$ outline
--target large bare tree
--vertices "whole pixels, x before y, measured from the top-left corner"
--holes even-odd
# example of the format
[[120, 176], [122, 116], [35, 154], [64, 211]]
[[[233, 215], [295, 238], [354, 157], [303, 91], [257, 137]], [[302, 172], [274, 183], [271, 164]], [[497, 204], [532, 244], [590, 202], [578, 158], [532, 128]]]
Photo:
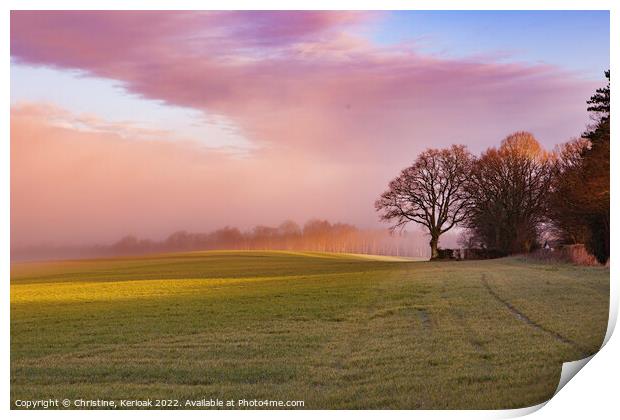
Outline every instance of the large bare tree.
[[504, 254], [528, 252], [537, 245], [539, 226], [548, 219], [547, 208], [553, 173], [552, 156], [544, 150], [532, 134], [525, 132], [516, 132], [505, 138], [499, 148], [490, 148], [477, 159], [474, 165], [466, 188], [471, 205], [469, 209], [466, 225], [485, 247], [499, 251]]
[[413, 165], [402, 170], [399, 176], [390, 182], [388, 188], [375, 203], [375, 207], [380, 214], [381, 220], [393, 223], [391, 229], [401, 229], [410, 222], [414, 222], [423, 226], [427, 229], [430, 236], [431, 260], [439, 257], [438, 244], [440, 236], [464, 220], [467, 206], [467, 200], [464, 191], [464, 186], [468, 179], [473, 158], [464, 145], [454, 145], [445, 149], [428, 149], [419, 155]]

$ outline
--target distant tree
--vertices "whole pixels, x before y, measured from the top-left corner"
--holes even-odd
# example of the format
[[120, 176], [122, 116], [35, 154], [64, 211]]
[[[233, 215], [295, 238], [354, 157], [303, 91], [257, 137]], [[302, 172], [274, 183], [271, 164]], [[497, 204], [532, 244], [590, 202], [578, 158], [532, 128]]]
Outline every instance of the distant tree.
[[301, 229], [297, 223], [291, 220], [287, 220], [278, 225], [278, 235], [281, 242], [281, 246], [285, 249], [293, 249], [297, 245], [301, 238], [302, 233]]
[[290, 236], [295, 237], [301, 235], [301, 229], [297, 223], [291, 220], [287, 220], [283, 222], [278, 226], [278, 233], [283, 236]]
[[251, 236], [254, 246], [260, 249], [274, 249], [279, 238], [278, 229], [273, 227], [261, 225], [258, 225], [253, 228]]
[[217, 230], [207, 235], [208, 240], [204, 242], [208, 242], [210, 248], [230, 249], [234, 249], [239, 248], [243, 246], [244, 240], [244, 235], [236, 228], [227, 226]]
[[467, 201], [463, 188], [469, 176], [472, 158], [466, 147], [461, 145], [454, 145], [445, 149], [428, 149], [419, 155], [413, 165], [402, 170], [399, 176], [390, 182], [388, 188], [375, 203], [375, 208], [380, 214], [381, 220], [393, 223], [391, 230], [401, 229], [411, 221], [425, 227], [430, 236], [431, 260], [439, 257], [438, 244], [440, 236], [463, 221], [466, 213]]
[[309, 249], [326, 252], [328, 247], [330, 233], [332, 229], [331, 223], [326, 220], [311, 219], [304, 224], [303, 232], [304, 245]]
[[191, 238], [192, 238], [191, 234], [185, 231], [178, 231], [171, 234], [164, 242], [164, 248], [167, 250], [187, 250], [191, 249]]
[[538, 228], [546, 219], [546, 206], [552, 178], [552, 166], [550, 156], [529, 132], [517, 132], [504, 139], [499, 148], [490, 148], [475, 161], [466, 187], [469, 203], [466, 226], [472, 231], [472, 236], [486, 247], [505, 254], [528, 252], [537, 246]]
[[137, 250], [139, 244], [139, 240], [135, 236], [131, 235], [126, 235], [118, 241], [111, 246], [112, 250], [116, 253], [130, 253]]
[[344, 223], [336, 223], [332, 225], [332, 239], [331, 250], [334, 252], [346, 252], [350, 251], [350, 244], [354, 239], [358, 232], [356, 227], [352, 225]]

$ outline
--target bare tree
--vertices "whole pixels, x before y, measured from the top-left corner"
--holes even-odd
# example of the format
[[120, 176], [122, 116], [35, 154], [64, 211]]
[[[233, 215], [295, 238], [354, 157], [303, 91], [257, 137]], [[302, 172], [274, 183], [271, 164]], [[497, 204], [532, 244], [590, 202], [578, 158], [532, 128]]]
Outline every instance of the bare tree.
[[548, 226], [548, 234], [553, 238], [569, 244], [585, 243], [591, 238], [587, 222], [587, 213], [585, 209], [592, 196], [589, 186], [584, 181], [583, 166], [584, 154], [591, 147], [591, 143], [588, 139], [578, 138], [555, 147], [553, 155], [553, 177], [551, 191], [549, 197], [549, 205], [548, 212], [551, 220]]
[[473, 166], [470, 178], [466, 188], [471, 205], [469, 209], [466, 224], [487, 248], [506, 254], [528, 252], [538, 245], [539, 229], [548, 218], [547, 208], [553, 172], [552, 156], [542, 148], [532, 134], [525, 132], [516, 132], [505, 138], [499, 148], [490, 148], [477, 159]]
[[381, 220], [393, 223], [391, 230], [401, 229], [410, 222], [422, 225], [427, 229], [430, 236], [431, 260], [439, 257], [438, 244], [440, 236], [464, 220], [467, 206], [467, 200], [464, 191], [464, 186], [467, 181], [473, 158], [464, 145], [453, 145], [445, 149], [428, 149], [418, 156], [413, 165], [401, 171], [400, 175], [389, 183], [389, 187], [375, 203], [375, 208], [380, 214]]

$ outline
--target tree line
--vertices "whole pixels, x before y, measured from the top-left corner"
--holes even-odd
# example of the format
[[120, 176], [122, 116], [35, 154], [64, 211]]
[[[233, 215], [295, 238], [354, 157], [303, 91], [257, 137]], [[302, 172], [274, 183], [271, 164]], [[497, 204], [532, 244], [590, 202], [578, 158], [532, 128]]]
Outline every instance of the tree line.
[[404, 231], [394, 235], [382, 229], [360, 229], [347, 223], [331, 223], [327, 220], [313, 219], [301, 226], [289, 219], [277, 226], [259, 225], [245, 232], [235, 227], [226, 227], [206, 233], [195, 233], [184, 231], [177, 231], [161, 241], [146, 239], [139, 239], [131, 235], [126, 236], [112, 245], [100, 248], [101, 253], [121, 255], [161, 252], [173, 252], [203, 250], [280, 250], [370, 254], [415, 257], [427, 257], [428, 253], [422, 235]]
[[422, 225], [430, 236], [431, 259], [439, 257], [438, 243], [441, 235], [456, 227], [463, 229], [463, 241], [466, 247], [494, 250], [497, 255], [506, 255], [531, 251], [542, 246], [543, 238], [552, 239], [561, 244], [585, 244], [587, 250], [603, 264], [609, 259], [609, 232], [610, 218], [609, 185], [609, 160], [610, 72], [606, 70], [607, 86], [598, 90], [587, 102], [593, 121], [586, 133], [547, 152], [530, 132], [516, 132], [503, 139], [499, 147], [491, 147], [476, 157], [464, 145], [455, 145], [442, 149], [428, 149], [419, 155], [412, 165], [402, 170], [399, 176], [390, 182], [387, 189], [374, 204], [382, 220], [390, 222], [392, 231], [401, 229], [411, 222]]
[[[182, 230], [177, 231], [160, 240], [141, 238], [134, 235], [127, 235], [110, 244], [79, 245], [65, 245], [43, 244], [11, 248], [11, 261], [104, 257], [140, 255], [157, 253], [214, 250], [278, 250], [368, 254], [421, 258], [429, 258], [428, 245], [423, 233], [418, 231], [404, 231], [394, 234], [385, 229], [376, 228], [364, 229], [345, 223], [334, 223], [320, 219], [312, 219], [301, 226], [294, 221], [288, 220], [276, 226], [259, 225], [247, 230], [228, 226], [208, 232], [193, 232]], [[448, 245], [456, 245], [458, 239], [455, 234], [443, 238]]]

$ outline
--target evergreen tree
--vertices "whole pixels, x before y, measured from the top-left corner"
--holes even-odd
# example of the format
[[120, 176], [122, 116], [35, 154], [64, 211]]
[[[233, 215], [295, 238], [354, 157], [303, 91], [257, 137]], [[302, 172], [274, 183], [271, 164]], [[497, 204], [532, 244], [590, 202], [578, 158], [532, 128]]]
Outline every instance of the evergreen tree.
[[585, 221], [590, 231], [590, 239], [585, 243], [589, 251], [596, 256], [600, 263], [604, 263], [609, 259], [610, 250], [610, 123], [610, 70], [604, 72], [608, 82], [606, 87], [598, 89], [588, 102], [588, 111], [592, 112], [596, 122], [582, 137], [589, 139], [592, 147], [584, 150], [582, 174], [588, 196], [584, 204]]

